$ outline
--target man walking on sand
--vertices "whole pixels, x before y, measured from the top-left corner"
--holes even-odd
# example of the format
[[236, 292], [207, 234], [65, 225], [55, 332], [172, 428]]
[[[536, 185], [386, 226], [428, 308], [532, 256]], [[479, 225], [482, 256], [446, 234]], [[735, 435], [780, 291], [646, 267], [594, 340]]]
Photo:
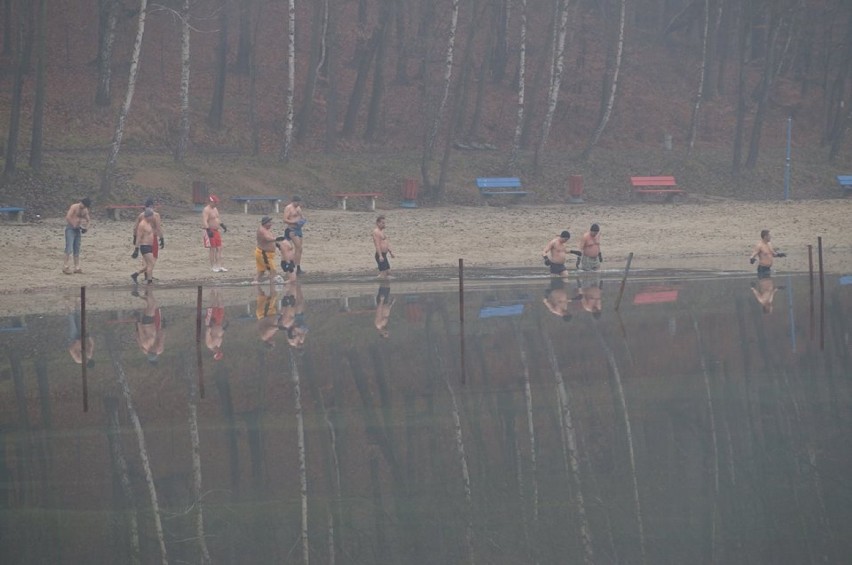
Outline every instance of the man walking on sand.
[[786, 257], [786, 253], [777, 252], [771, 243], [771, 237], [768, 229], [763, 229], [760, 234], [761, 240], [755, 246], [752, 254], [750, 257], [750, 264], [758, 263], [757, 272], [758, 278], [766, 278], [771, 276], [771, 268], [775, 257], [781, 258]]
[[388, 259], [388, 255], [392, 258], [396, 257], [391, 249], [389, 239], [385, 231], [386, 223], [386, 219], [384, 215], [379, 215], [376, 221], [376, 226], [372, 232], [372, 236], [375, 249], [375, 258], [379, 272], [377, 278], [384, 279], [390, 278], [390, 265]]
[[202, 211], [202, 228], [205, 230], [204, 235], [204, 246], [209, 249], [209, 258], [211, 267], [213, 272], [227, 272], [227, 269], [222, 264], [222, 241], [220, 231], [227, 233], [227, 228], [225, 224], [221, 222], [219, 212], [217, 207], [220, 201], [216, 195], [210, 195], [208, 203]]
[[[87, 232], [90, 226], [91, 220], [90, 216], [91, 198], [85, 197], [77, 203], [71, 205], [66, 213], [65, 242], [65, 255], [63, 268], [62, 272], [67, 275], [84, 272], [80, 266], [80, 253], [82, 234]], [[70, 265], [72, 256], [73, 256], [73, 272]]]
[[154, 209], [155, 203], [154, 198], [148, 197], [145, 202], [145, 209], [138, 215], [133, 228], [133, 242], [135, 250], [132, 256], [135, 259], [138, 255], [138, 245], [136, 239], [136, 229], [139, 223], [145, 216], [145, 212], [150, 208], [153, 212], [153, 216], [151, 216], [151, 223], [154, 228], [155, 233], [155, 237], [153, 241], [153, 255], [155, 260], [158, 259], [159, 250], [164, 248], [165, 243], [163, 233], [161, 215]]
[[276, 237], [271, 230], [273, 219], [268, 216], [264, 216], [261, 220], [261, 224], [258, 228], [256, 234], [256, 248], [254, 253], [256, 265], [256, 272], [251, 284], [259, 284], [262, 274], [266, 273], [271, 286], [276, 275], [275, 263], [276, 257]]
[[593, 223], [589, 231], [585, 232], [580, 242], [582, 253], [579, 266], [582, 271], [597, 271], [603, 261], [600, 246], [600, 228], [597, 223]]
[[153, 271], [156, 260], [154, 253], [154, 245], [156, 241], [156, 231], [153, 218], [154, 212], [152, 208], [146, 208], [143, 214], [142, 220], [137, 223], [136, 232], [134, 238], [138, 246], [137, 250], [133, 251], [135, 256], [137, 252], [142, 255], [143, 266], [140, 271], [133, 272], [130, 276], [134, 283], [138, 283], [138, 277], [140, 274], [144, 275], [144, 280], [150, 285], [153, 281]]
[[301, 197], [297, 195], [293, 195], [290, 202], [285, 207], [283, 213], [283, 218], [286, 228], [290, 228], [290, 237], [295, 248], [295, 256], [296, 274], [301, 275], [305, 273], [301, 268], [301, 263], [303, 243], [303, 235], [302, 228], [307, 221], [303, 213], [301, 201]]
[[570, 238], [570, 231], [564, 230], [557, 236], [548, 242], [542, 253], [545, 265], [549, 267], [550, 272], [552, 276], [559, 276], [566, 277], [568, 274], [565, 263], [566, 263], [567, 254], [570, 253], [580, 256], [580, 251], [567, 251], [566, 244]]

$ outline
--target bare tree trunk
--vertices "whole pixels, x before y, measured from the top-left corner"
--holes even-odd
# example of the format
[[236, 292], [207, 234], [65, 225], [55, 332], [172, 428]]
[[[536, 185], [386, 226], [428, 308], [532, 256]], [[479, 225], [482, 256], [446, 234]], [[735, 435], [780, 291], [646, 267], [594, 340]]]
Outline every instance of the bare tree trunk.
[[341, 133], [342, 137], [349, 137], [354, 133], [358, 115], [364, 93], [366, 89], [369, 72], [373, 59], [377, 43], [379, 40], [379, 29], [374, 29], [372, 34], [366, 45], [359, 49], [359, 53], [357, 61], [357, 71], [355, 81], [349, 99]]
[[424, 189], [429, 190], [434, 198], [434, 188], [430, 179], [429, 169], [433, 158], [433, 154], [439, 128], [441, 124], [449, 96], [455, 47], [455, 42], [460, 0], [452, 0], [452, 7], [445, 59], [442, 95], [427, 135], [424, 140], [424, 144], [421, 162], [421, 176]]
[[289, 356], [290, 377], [294, 388], [294, 406], [297, 423], [297, 431], [298, 453], [300, 484], [301, 512], [301, 543], [303, 564], [308, 565], [309, 561], [308, 510], [308, 493], [305, 444], [304, 423], [300, 384], [300, 377], [295, 352], [291, 350]]
[[26, 52], [29, 48], [27, 44], [27, 33], [25, 33], [25, 26], [28, 19], [27, 13], [31, 6], [28, 2], [23, 2], [17, 14], [16, 56], [15, 75], [10, 106], [9, 126], [5, 156], [4, 175], [14, 175], [17, 171], [18, 143], [20, 132], [20, 126], [23, 92], [24, 77], [26, 72], [26, 62], [28, 58]]
[[612, 77], [610, 83], [610, 90], [606, 105], [597, 128], [583, 154], [583, 159], [588, 158], [592, 149], [598, 142], [610, 118], [615, 101], [622, 58], [624, 47], [625, 17], [626, 11], [626, 0], [620, 0], [619, 23], [618, 33], [616, 43], [616, 51]]
[[38, 172], [41, 168], [43, 157], [43, 134], [44, 114], [45, 92], [46, 88], [45, 81], [45, 42], [47, 20], [46, 15], [46, 0], [38, 0], [36, 28], [36, 43], [37, 53], [35, 95], [33, 110], [33, 119], [29, 161], [30, 168]]
[[199, 561], [203, 564], [211, 564], [211, 557], [206, 542], [206, 535], [204, 530], [202, 476], [199, 433], [197, 412], [198, 406], [198, 389], [189, 362], [185, 362], [185, 377], [188, 387], [188, 420], [191, 444], [191, 453], [193, 477], [192, 490], [196, 512], [196, 533], [200, 555]]
[[323, 62], [327, 35], [328, 9], [328, 0], [317, 0], [314, 5], [314, 9], [311, 33], [311, 45], [308, 68], [308, 74], [306, 79], [301, 108], [296, 117], [295, 126], [295, 134], [297, 142], [303, 140], [310, 131], [313, 108], [314, 95], [320, 68]]
[[183, 0], [181, 10], [181, 68], [180, 91], [180, 108], [178, 134], [175, 152], [175, 162], [183, 162], [189, 144], [190, 112], [189, 92], [190, 78], [190, 29], [189, 18], [190, 0]]
[[406, 36], [406, 17], [407, 4], [406, 0], [394, 0], [396, 3], [395, 25], [397, 53], [396, 54], [396, 62], [395, 83], [402, 85], [406, 85], [410, 84], [407, 67], [409, 52], [409, 43]]
[[373, 76], [373, 87], [368, 108], [364, 138], [369, 141], [376, 141], [381, 121], [381, 109], [385, 87], [384, 70], [387, 47], [391, 30], [394, 5], [394, 0], [383, 0], [380, 16], [380, 20], [378, 32], [378, 41], [375, 54], [376, 61]]
[[217, 130], [222, 127], [227, 74], [228, 40], [228, 8], [229, 0], [222, 0], [219, 9], [219, 39], [216, 52], [216, 71], [213, 88], [213, 94], [210, 108], [207, 119], [207, 123], [210, 128]]
[[101, 195], [105, 200], [109, 197], [111, 190], [111, 177], [116, 165], [126, 120], [132, 102], [136, 81], [147, 12], [147, 0], [140, 0], [140, 6], [138, 18], [137, 31], [132, 53], [128, 82], [128, 86], [124, 102], [120, 110], [107, 161], [101, 180]]
[[254, 0], [240, 0], [239, 5], [239, 32], [236, 58], [234, 66], [234, 70], [240, 73], [249, 73], [251, 69], [252, 50], [254, 46], [251, 30], [251, 10]]
[[508, 33], [511, 11], [512, 0], [499, 0], [494, 2], [494, 21], [493, 25], [496, 31], [495, 40], [491, 49], [489, 64], [493, 81], [497, 84], [501, 83], [504, 77], [509, 58], [509, 46]]
[[98, 65], [98, 78], [95, 99], [95, 104], [99, 106], [109, 106], [111, 99], [111, 57], [115, 36], [116, 14], [119, 7], [116, 0], [100, 0], [99, 5], [100, 26], [99, 35], [99, 44], [97, 57]]
[[698, 87], [692, 113], [688, 145], [687, 155], [691, 154], [694, 147], [698, 127], [699, 113], [703, 95], [706, 74], [708, 55], [708, 37], [710, 14], [710, 4], [709, 0], [704, 0], [704, 24], [702, 38], [702, 55], [700, 67]]
[[287, 66], [288, 70], [287, 85], [285, 96], [286, 101], [285, 106], [286, 115], [285, 122], [284, 137], [279, 158], [284, 162], [289, 162], [292, 147], [293, 133], [294, 111], [295, 69], [295, 0], [288, 0], [288, 47]]
[[137, 513], [132, 486], [129, 476], [128, 466], [123, 452], [118, 411], [118, 399], [111, 395], [104, 395], [104, 406], [108, 424], [107, 437], [114, 471], [118, 476], [118, 480], [127, 505], [126, 513], [129, 522], [130, 548], [130, 558], [133, 565], [140, 564], [140, 556], [139, 533]]
[[520, 148], [524, 122], [525, 97], [526, 49], [527, 15], [527, 0], [520, 0], [521, 4], [520, 27], [520, 37], [518, 71], [517, 98], [517, 115], [515, 131], [507, 165], [508, 170], [512, 172], [517, 170], [517, 164]]
[[740, 12], [740, 29], [738, 51], [739, 55], [738, 60], [737, 112], [733, 146], [732, 165], [732, 173], [737, 176], [740, 172], [742, 161], [743, 140], [745, 133], [745, 123], [747, 108], [747, 95], [746, 68], [748, 52], [747, 45], [747, 38], [751, 25], [751, 6], [752, 0], [743, 0]]
[[559, 91], [561, 83], [564, 61], [565, 38], [567, 33], [567, 26], [569, 9], [568, 0], [558, 0], [557, 11], [558, 28], [553, 36], [552, 51], [552, 58], [550, 68], [550, 77], [548, 95], [548, 105], [541, 129], [539, 143], [535, 149], [534, 164], [536, 168], [540, 165], [541, 156], [548, 139], [550, 130], [558, 100]]
[[338, 133], [338, 71], [340, 52], [337, 30], [337, 17], [338, 11], [337, 0], [328, 0], [328, 8], [327, 35], [328, 43], [326, 51], [326, 71], [328, 83], [326, 97], [326, 117], [325, 140], [325, 150], [328, 154], [336, 149]]

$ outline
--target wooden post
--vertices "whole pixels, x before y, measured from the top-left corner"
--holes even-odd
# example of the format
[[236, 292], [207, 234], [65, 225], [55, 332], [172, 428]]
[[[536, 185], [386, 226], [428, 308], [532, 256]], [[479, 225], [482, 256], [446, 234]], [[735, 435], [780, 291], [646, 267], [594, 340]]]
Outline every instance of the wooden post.
[[204, 386], [203, 371], [203, 367], [201, 347], [202, 310], [202, 304], [203, 292], [202, 287], [200, 284], [197, 288], [196, 321], [196, 352], [197, 362], [198, 380], [199, 394], [201, 398], [204, 398], [205, 391]]
[[627, 279], [634, 254], [633, 252], [630, 252], [627, 261], [626, 266], [621, 283], [615, 307], [615, 310], [618, 311], [620, 306]]
[[86, 287], [81, 285], [80, 290], [81, 316], [80, 317], [80, 329], [81, 351], [82, 382], [83, 396], [83, 411], [88, 412], [87, 366], [88, 362], [87, 333], [86, 328]]
[[459, 258], [458, 262], [459, 276], [459, 306], [460, 336], [461, 377], [462, 386], [466, 384], [465, 358], [464, 325], [464, 293], [463, 264], [463, 258]]
[[814, 336], [815, 323], [814, 312], [814, 271], [812, 245], [807, 245], [808, 253], [809, 277], [809, 310], [810, 316], [809, 321], [810, 339], [813, 340]]
[[820, 298], [820, 351], [824, 350], [824, 308], [825, 304], [824, 293], [824, 278], [822, 237], [818, 236], [818, 254], [819, 276]]

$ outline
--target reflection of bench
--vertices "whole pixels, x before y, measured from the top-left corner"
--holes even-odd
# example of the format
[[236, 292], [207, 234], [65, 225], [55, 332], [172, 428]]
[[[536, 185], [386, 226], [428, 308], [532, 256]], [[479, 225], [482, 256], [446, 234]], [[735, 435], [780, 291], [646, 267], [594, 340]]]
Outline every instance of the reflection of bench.
[[483, 319], [495, 317], [506, 317], [523, 315], [524, 305], [522, 302], [517, 304], [489, 306], [484, 306], [480, 309], [479, 318]]
[[665, 202], [671, 202], [677, 197], [685, 195], [685, 191], [676, 187], [676, 182], [674, 176], [638, 176], [630, 178], [632, 187], [632, 194], [642, 199], [649, 195], [661, 197]]
[[243, 204], [244, 208], [244, 213], [248, 214], [248, 208], [249, 204], [256, 201], [271, 202], [274, 204], [274, 209], [276, 213], [279, 213], [279, 204], [283, 198], [276, 196], [232, 196], [230, 200]]
[[678, 298], [678, 290], [665, 287], [648, 287], [648, 288], [638, 293], [634, 296], [633, 303], [638, 305], [676, 302]]
[[370, 210], [375, 211], [376, 207], [376, 199], [382, 194], [377, 192], [349, 192], [347, 193], [336, 193], [333, 195], [337, 198], [339, 207], [343, 210], [347, 210], [347, 199], [360, 197], [369, 199], [370, 203]]
[[[143, 205], [121, 204], [110, 204], [105, 206], [107, 213], [109, 218], [116, 221], [120, 219], [120, 212], [123, 210], [143, 211], [146, 207]], [[159, 208], [159, 206], [155, 206], [155, 209]]]
[[839, 175], [836, 177], [840, 186], [844, 192], [844, 196], [849, 195], [852, 191], [852, 175]]
[[0, 213], [9, 214], [11, 218], [15, 221], [19, 223], [23, 223], [23, 214], [26, 208], [16, 207], [0, 207]]
[[481, 177], [476, 179], [477, 186], [481, 194], [487, 201], [490, 197], [497, 196], [512, 196], [514, 201], [518, 200], [519, 198], [528, 194], [528, 192], [522, 189], [520, 178], [513, 177], [485, 178]]
[[0, 327], [0, 332], [18, 332], [26, 330], [26, 324], [23, 317], [18, 317], [10, 318], [10, 325]]

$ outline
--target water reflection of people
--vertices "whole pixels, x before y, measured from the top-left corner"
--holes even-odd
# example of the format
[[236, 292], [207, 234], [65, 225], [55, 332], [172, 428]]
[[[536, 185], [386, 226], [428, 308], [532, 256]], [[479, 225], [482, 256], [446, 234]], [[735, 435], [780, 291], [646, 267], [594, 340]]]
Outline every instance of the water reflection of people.
[[565, 288], [565, 281], [561, 278], [552, 278], [549, 286], [544, 293], [544, 298], [542, 301], [546, 308], [553, 314], [560, 317], [565, 321], [569, 321], [573, 318], [569, 310], [571, 302], [568, 293]]
[[773, 279], [769, 276], [763, 275], [759, 275], [758, 281], [752, 283], [751, 289], [756, 299], [761, 306], [764, 314], [768, 314], [772, 312], [773, 308], [773, 301], [775, 293], [780, 289], [775, 286]]
[[217, 361], [221, 360], [223, 356], [222, 345], [227, 323], [225, 319], [225, 311], [220, 289], [215, 287], [211, 289], [212, 305], [207, 308], [205, 323], [205, 342], [207, 347], [213, 354], [213, 359]]
[[591, 313], [594, 318], [600, 318], [602, 310], [602, 281], [599, 274], [595, 273], [577, 279], [581, 305], [584, 310]]
[[376, 298], [376, 309], [374, 323], [379, 335], [384, 338], [389, 338], [389, 333], [387, 327], [390, 317], [392, 307], [395, 302], [395, 297], [391, 299], [390, 292], [390, 284], [383, 283], [379, 287]]
[[[75, 363], [82, 364], [83, 360], [83, 349], [82, 336], [80, 328], [80, 317], [77, 312], [67, 314], [68, 329], [67, 327], [67, 338], [68, 351]], [[88, 334], [86, 340], [85, 354], [86, 362], [88, 368], [93, 368], [95, 364], [93, 357], [94, 353], [94, 339]]]
[[141, 312], [137, 312], [136, 333], [137, 343], [151, 365], [156, 365], [164, 349], [164, 341], [165, 335], [162, 326], [161, 312], [152, 287], [147, 285], [144, 293], [145, 307]]
[[257, 286], [256, 307], [257, 329], [261, 342], [268, 348], [273, 348], [275, 343], [273, 339], [279, 328], [276, 322], [278, 314], [278, 310], [276, 302], [277, 295], [271, 287], [267, 294], [260, 285]]
[[308, 330], [305, 317], [304, 306], [304, 299], [301, 287], [301, 283], [297, 281], [293, 282], [289, 282], [283, 287], [285, 288], [284, 295], [281, 300], [281, 312], [277, 322], [277, 327], [286, 333], [286, 337], [289, 345], [294, 348], [299, 349], [303, 348]]

